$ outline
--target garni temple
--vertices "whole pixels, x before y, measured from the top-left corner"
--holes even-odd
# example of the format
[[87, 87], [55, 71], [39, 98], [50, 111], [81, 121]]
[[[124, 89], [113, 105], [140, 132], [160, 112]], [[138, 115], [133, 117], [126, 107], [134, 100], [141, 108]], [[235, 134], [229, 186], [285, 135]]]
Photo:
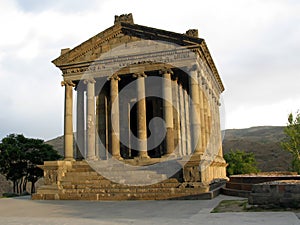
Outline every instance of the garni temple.
[[31, 198], [35, 199], [110, 200], [149, 199], [209, 199], [216, 196], [226, 181], [226, 163], [223, 158], [220, 116], [220, 95], [225, 89], [204, 39], [198, 37], [198, 30], [191, 29], [182, 34], [135, 24], [131, 13], [115, 17], [114, 25], [87, 40], [73, 49], [62, 49], [59, 57], [52, 61], [62, 72], [63, 80], [61, 84], [65, 88], [64, 127], [64, 160], [47, 162], [40, 166], [44, 171], [44, 183]]

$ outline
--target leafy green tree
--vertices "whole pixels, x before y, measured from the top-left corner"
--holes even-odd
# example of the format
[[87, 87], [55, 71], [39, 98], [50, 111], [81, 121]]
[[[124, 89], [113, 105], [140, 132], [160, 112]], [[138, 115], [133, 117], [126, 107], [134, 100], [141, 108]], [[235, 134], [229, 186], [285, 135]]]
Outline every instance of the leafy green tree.
[[286, 136], [282, 142], [281, 143], [282, 148], [287, 151], [291, 153], [293, 157], [292, 164], [292, 170], [296, 172], [300, 173], [300, 113], [298, 112], [295, 118], [292, 113], [289, 114], [288, 119], [288, 123], [286, 127], [284, 128], [284, 132]]
[[7, 180], [11, 180], [13, 183], [13, 189], [15, 193], [20, 194], [26, 191], [26, 185], [28, 181], [32, 183], [31, 188], [32, 194], [35, 190], [35, 184], [38, 179], [44, 175], [42, 169], [38, 168], [37, 165], [43, 164], [44, 161], [55, 160], [59, 159], [60, 155], [54, 150], [52, 146], [45, 144], [43, 140], [38, 139], [26, 138], [22, 135], [11, 134], [4, 138], [0, 144], [0, 172], [5, 176]]
[[243, 151], [239, 150], [233, 151], [231, 148], [230, 152], [224, 155], [224, 158], [229, 165], [228, 164], [226, 171], [228, 176], [229, 175], [241, 174], [256, 173], [260, 171], [256, 168], [257, 163], [254, 154], [255, 153], [247, 153]]

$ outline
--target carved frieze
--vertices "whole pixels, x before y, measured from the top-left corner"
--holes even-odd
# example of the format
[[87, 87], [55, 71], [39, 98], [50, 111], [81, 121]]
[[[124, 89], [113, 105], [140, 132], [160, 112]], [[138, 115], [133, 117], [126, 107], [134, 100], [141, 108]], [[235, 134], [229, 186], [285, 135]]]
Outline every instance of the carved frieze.
[[155, 52], [148, 53], [136, 55], [127, 55], [116, 57], [107, 58], [91, 63], [91, 65], [85, 64], [84, 66], [80, 66], [80, 65], [67, 68], [63, 69], [63, 75], [66, 76], [74, 74], [93, 73], [103, 74], [103, 76], [107, 76], [107, 72], [114, 71], [115, 69], [119, 69], [133, 65], [136, 65], [148, 63], [162, 63], [173, 64], [179, 67], [183, 66], [189, 62], [194, 61], [195, 55], [188, 49], [174, 49], [176, 50], [171, 50]]

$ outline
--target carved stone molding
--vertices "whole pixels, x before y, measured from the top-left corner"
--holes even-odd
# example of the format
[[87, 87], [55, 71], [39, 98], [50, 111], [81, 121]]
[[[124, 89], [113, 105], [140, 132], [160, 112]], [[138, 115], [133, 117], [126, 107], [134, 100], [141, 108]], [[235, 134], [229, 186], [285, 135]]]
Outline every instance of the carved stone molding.
[[85, 84], [92, 83], [96, 83], [96, 80], [93, 78], [87, 78], [89, 79], [84, 79], [83, 83]]
[[168, 74], [174, 75], [173, 74], [175, 73], [169, 68], [161, 68], [163, 69], [159, 70], [159, 74], [162, 75], [167, 73]]
[[137, 72], [139, 73], [134, 73], [133, 76], [135, 78], [139, 78], [144, 77], [145, 78], [148, 76], [143, 72]]
[[69, 80], [64, 80], [66, 81], [61, 81], [61, 86], [70, 86], [75, 87], [76, 85], [76, 84], [72, 82], [74, 81]]
[[107, 78], [107, 80], [112, 80], [112, 79], [120, 81], [121, 79], [117, 73], [114, 74]]

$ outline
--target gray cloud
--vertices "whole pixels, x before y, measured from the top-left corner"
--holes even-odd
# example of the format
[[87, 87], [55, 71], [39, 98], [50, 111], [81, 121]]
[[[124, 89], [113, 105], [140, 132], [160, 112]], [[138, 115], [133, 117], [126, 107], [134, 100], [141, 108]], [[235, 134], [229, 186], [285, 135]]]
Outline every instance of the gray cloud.
[[[130, 2], [118, 1], [88, 1], [88, 3], [77, 0], [58, 1], [18, 0], [16, 9], [13, 4], [8, 10], [7, 15], [12, 15], [8, 19], [2, 18], [0, 24], [4, 30], [0, 38], [0, 125], [0, 139], [9, 133], [22, 133], [26, 135], [48, 139], [63, 134], [63, 90], [60, 86], [61, 72], [50, 61], [58, 56], [61, 48], [76, 46], [90, 37], [112, 25], [114, 14], [133, 12], [136, 23], [182, 33], [189, 28], [198, 28], [201, 37], [205, 38], [220, 74], [226, 88], [224, 95], [228, 128], [243, 126], [270, 125], [284, 125], [286, 111], [300, 109], [299, 75], [300, 67], [300, 30], [299, 1], [258, 1], [250, 0], [236, 1], [232, 0], [224, 1], [215, 0], [202, 2], [198, 8], [199, 1], [190, 2], [196, 7], [174, 3], [168, 13], [165, 8], [170, 6], [169, 2], [153, 1], [151, 5], [145, 6], [144, 2], [136, 0]], [[155, 6], [161, 3], [161, 7]], [[1, 10], [5, 10], [4, 5]]]
[[64, 0], [60, 1], [44, 0], [43, 1], [39, 0], [16, 0], [17, 3], [21, 10], [23, 10], [27, 12], [40, 12], [50, 10], [61, 11], [67, 13], [73, 13], [80, 12], [92, 9], [94, 8], [97, 2], [96, 0], [91, 0], [83, 2], [82, 0]]

